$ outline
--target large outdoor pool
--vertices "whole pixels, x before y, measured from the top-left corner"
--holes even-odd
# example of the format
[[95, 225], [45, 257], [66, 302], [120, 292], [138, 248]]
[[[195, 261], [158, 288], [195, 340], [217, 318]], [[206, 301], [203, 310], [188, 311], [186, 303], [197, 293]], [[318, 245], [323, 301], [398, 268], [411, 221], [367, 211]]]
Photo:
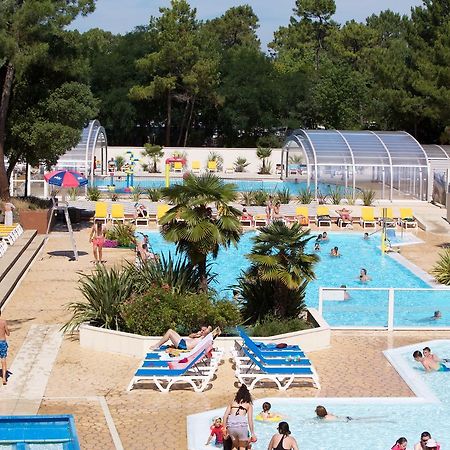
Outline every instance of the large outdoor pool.
[[[381, 254], [379, 234], [375, 234], [368, 240], [364, 240], [361, 234], [348, 234], [344, 233], [329, 233], [329, 240], [321, 243], [320, 261], [316, 267], [317, 279], [309, 284], [306, 295], [306, 305], [318, 308], [318, 295], [319, 287], [339, 287], [345, 284], [347, 288], [429, 288], [428, 284], [390, 256]], [[359, 291], [348, 290], [350, 297], [348, 301], [324, 301], [323, 316], [333, 326], [374, 326], [383, 327], [387, 325], [388, 290]], [[396, 291], [395, 296], [394, 322], [396, 326], [410, 327], [415, 326], [427, 326], [431, 327], [450, 326], [450, 291]], [[233, 297], [229, 286], [234, 284], [241, 271], [249, 266], [249, 262], [244, 256], [251, 252], [254, 232], [247, 232], [241, 238], [238, 248], [232, 247], [226, 250], [221, 250], [216, 260], [212, 261], [212, 270], [218, 274], [217, 283], [213, 286], [222, 296]], [[166, 242], [158, 232], [147, 232], [153, 250], [158, 253], [175, 252], [175, 246]], [[361, 268], [366, 268], [372, 280], [366, 283], [360, 283], [358, 276]], [[338, 246], [341, 255], [338, 259], [330, 256], [330, 251], [333, 246]], [[431, 320], [434, 310], [441, 310], [442, 316], [441, 320]], [[314, 240], [310, 240], [308, 251], [313, 252]]]
[[[234, 183], [239, 192], [261, 190], [272, 193], [285, 189], [289, 189], [291, 194], [295, 195], [301, 190], [307, 187], [306, 181], [300, 181], [262, 180], [223, 179], [227, 183]], [[133, 185], [144, 189], [153, 188], [160, 188], [165, 186], [165, 182], [164, 178], [145, 177], [134, 177]], [[115, 177], [113, 181], [115, 188], [115, 192], [123, 194], [128, 186], [126, 177]], [[93, 185], [97, 187], [107, 188], [111, 183], [111, 178], [96, 178]], [[331, 189], [335, 185], [319, 183], [318, 188], [321, 193], [328, 195]], [[171, 178], [170, 183], [175, 184], [182, 182], [182, 178]], [[313, 184], [310, 189], [314, 189]]]
[[[259, 413], [263, 401], [271, 401], [272, 411], [283, 415], [298, 443], [300, 449], [335, 450], [346, 450], [357, 447], [367, 448], [373, 450], [386, 450], [392, 447], [397, 439], [402, 436], [408, 438], [408, 448], [412, 449], [423, 431], [429, 431], [444, 450], [450, 447], [450, 373], [439, 372], [428, 374], [410, 357], [414, 348], [420, 349], [428, 343], [421, 343], [414, 346], [394, 350], [393, 364], [405, 367], [402, 373], [410, 379], [416, 378], [416, 384], [421, 384], [433, 394], [434, 398], [334, 398], [262, 399], [255, 402], [255, 414]], [[204, 442], [208, 433], [208, 426], [214, 417], [223, 415], [225, 408], [188, 417], [189, 450], [205, 450], [212, 447], [205, 447]], [[252, 448], [256, 450], [265, 450], [271, 437], [276, 431], [276, 423], [263, 423], [255, 421], [255, 427], [258, 441]], [[343, 417], [349, 416], [355, 420], [337, 422], [324, 422], [315, 418], [314, 408], [319, 404], [324, 405], [330, 413]], [[450, 357], [450, 341], [442, 341], [429, 343], [434, 353], [442, 357]]]

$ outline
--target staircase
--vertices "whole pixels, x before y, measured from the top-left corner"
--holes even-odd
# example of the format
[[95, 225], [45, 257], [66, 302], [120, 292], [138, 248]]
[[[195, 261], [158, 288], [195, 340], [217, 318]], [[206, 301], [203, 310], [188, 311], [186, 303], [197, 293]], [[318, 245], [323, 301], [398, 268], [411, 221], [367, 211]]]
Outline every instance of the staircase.
[[30, 265], [43, 245], [45, 241], [46, 236], [37, 234], [36, 230], [25, 230], [23, 234], [18, 238], [12, 246], [9, 246], [5, 254], [0, 259], [0, 308], [5, 303], [23, 275]]

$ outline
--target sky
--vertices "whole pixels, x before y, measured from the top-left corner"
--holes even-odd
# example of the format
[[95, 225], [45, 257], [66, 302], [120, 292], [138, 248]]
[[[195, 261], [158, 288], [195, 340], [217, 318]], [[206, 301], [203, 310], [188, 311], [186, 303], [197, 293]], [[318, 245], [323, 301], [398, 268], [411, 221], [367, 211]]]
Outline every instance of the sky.
[[[166, 7], [170, 5], [170, 0], [97, 0], [96, 11], [91, 15], [77, 19], [71, 28], [75, 28], [81, 31], [85, 31], [91, 28], [99, 28], [116, 33], [125, 33], [133, 30], [134, 26], [147, 24], [150, 16], [159, 16], [159, 7]], [[264, 47], [272, 40], [273, 32], [281, 26], [287, 25], [296, 0], [188, 0], [189, 4], [197, 9], [197, 18], [205, 20], [220, 16], [231, 7], [246, 4], [250, 4], [261, 22], [258, 34]], [[422, 0], [336, 0], [337, 10], [333, 19], [340, 23], [344, 23], [348, 20], [354, 19], [358, 21], [363, 21], [372, 14], [388, 9], [404, 14], [409, 14], [411, 7], [421, 5]]]

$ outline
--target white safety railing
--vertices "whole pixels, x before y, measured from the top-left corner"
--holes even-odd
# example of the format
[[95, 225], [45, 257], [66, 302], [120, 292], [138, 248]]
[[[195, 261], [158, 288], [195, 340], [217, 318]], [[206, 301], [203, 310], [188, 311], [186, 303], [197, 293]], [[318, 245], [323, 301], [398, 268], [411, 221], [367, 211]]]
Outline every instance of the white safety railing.
[[[450, 288], [396, 288], [344, 287], [340, 288], [320, 287], [319, 292], [319, 299], [318, 308], [319, 314], [332, 321], [329, 324], [332, 329], [384, 329], [389, 331], [398, 330], [450, 329]], [[433, 317], [435, 312], [439, 312], [440, 317]], [[416, 293], [411, 300], [411, 293]], [[420, 302], [416, 299], [420, 294]]]

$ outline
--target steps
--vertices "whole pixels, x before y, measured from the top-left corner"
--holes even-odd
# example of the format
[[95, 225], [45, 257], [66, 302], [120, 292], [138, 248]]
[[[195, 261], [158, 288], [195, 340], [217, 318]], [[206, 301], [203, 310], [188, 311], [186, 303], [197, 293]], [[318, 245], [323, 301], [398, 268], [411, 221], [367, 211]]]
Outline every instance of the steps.
[[33, 260], [45, 242], [45, 235], [37, 235], [36, 230], [26, 230], [16, 241], [12, 246], [9, 246], [5, 254], [0, 260], [0, 307], [2, 307]]

